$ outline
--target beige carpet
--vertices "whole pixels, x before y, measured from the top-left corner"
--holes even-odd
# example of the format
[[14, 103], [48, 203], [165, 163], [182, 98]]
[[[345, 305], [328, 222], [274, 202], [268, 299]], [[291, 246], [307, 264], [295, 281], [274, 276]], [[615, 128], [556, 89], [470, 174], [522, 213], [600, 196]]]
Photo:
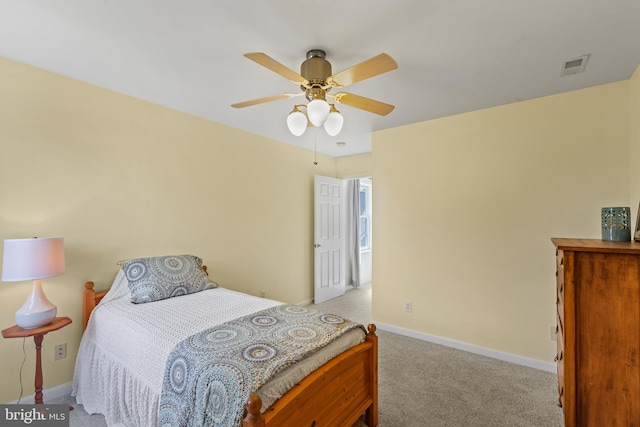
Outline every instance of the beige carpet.
[[363, 420], [359, 419], [352, 427], [368, 427]]
[[[557, 405], [556, 376], [553, 374], [382, 331], [379, 332], [379, 426], [384, 427], [563, 427], [562, 412]], [[363, 324], [371, 323], [371, 286], [363, 287], [349, 291], [342, 297], [317, 305], [319, 309], [346, 317]], [[70, 412], [70, 427], [105, 427], [104, 417], [97, 415], [90, 416], [70, 397], [59, 400], [74, 405], [77, 409]]]
[[[379, 426], [387, 427], [564, 427], [562, 411], [557, 405], [557, 378], [554, 374], [497, 360], [391, 333], [378, 330], [379, 340]], [[336, 313], [364, 324], [371, 323], [371, 286], [365, 286], [348, 292], [342, 297], [317, 305], [319, 309]]]

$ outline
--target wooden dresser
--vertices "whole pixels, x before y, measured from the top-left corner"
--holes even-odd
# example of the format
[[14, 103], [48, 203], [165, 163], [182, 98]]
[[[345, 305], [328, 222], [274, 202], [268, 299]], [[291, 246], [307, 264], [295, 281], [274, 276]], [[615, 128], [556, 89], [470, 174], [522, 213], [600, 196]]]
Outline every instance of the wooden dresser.
[[552, 238], [552, 242], [556, 246], [557, 282], [557, 359], [559, 402], [564, 411], [565, 427], [640, 427], [640, 242], [612, 242], [593, 239], [576, 239]]

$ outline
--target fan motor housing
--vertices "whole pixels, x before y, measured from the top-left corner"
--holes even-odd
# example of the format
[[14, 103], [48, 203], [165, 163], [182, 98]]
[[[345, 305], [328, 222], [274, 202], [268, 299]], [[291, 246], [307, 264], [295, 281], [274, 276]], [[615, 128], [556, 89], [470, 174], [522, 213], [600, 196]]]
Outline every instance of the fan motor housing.
[[325, 59], [326, 53], [322, 50], [318, 49], [314, 49], [307, 52], [307, 59], [301, 64], [300, 73], [301, 76], [308, 80], [311, 85], [317, 84], [324, 85], [328, 77], [332, 75], [332, 68], [330, 63]]

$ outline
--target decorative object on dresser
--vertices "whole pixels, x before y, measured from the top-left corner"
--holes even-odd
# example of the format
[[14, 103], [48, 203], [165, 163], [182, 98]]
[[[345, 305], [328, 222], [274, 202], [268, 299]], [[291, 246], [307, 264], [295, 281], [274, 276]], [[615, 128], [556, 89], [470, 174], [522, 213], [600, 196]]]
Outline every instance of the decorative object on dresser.
[[552, 238], [556, 248], [557, 282], [557, 361], [559, 405], [563, 407], [565, 427], [623, 427], [640, 426], [640, 242], [615, 242], [592, 239], [576, 239]]
[[47, 325], [36, 328], [25, 329], [17, 325], [15, 325], [2, 331], [3, 338], [24, 338], [32, 336], [34, 337], [36, 352], [35, 389], [34, 404], [43, 404], [43, 379], [41, 359], [41, 349], [44, 335], [51, 332], [62, 328], [73, 322], [69, 317], [56, 317]]
[[631, 219], [629, 207], [604, 207], [601, 211], [602, 240], [609, 241], [630, 241], [631, 239], [630, 223]]
[[32, 238], [30, 239], [10, 239], [4, 240], [4, 249], [2, 275], [2, 281], [22, 281], [33, 280], [33, 290], [23, 305], [15, 314], [16, 325], [26, 329], [38, 328], [48, 324], [56, 317], [57, 309], [46, 297], [42, 288], [41, 279], [55, 276], [61, 274], [65, 271], [65, 260], [63, 238]]

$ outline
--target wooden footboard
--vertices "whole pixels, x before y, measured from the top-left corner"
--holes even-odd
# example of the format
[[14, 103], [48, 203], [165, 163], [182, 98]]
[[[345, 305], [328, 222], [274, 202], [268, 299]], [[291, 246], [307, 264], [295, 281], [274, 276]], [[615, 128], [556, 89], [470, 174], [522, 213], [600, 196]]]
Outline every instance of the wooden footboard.
[[262, 405], [261, 399], [256, 395], [251, 396], [246, 405], [247, 415], [243, 422], [243, 427], [259, 427], [340, 426], [351, 427], [362, 414], [366, 412], [365, 421], [368, 427], [378, 426], [378, 345], [375, 325], [370, 324], [365, 342], [342, 353], [313, 372], [261, 414], [260, 409]]
[[[251, 396], [246, 405], [247, 414], [243, 421], [243, 427], [293, 427], [308, 426], [351, 427], [364, 412], [367, 427], [376, 427], [378, 423], [378, 339], [375, 325], [369, 324], [368, 333], [364, 342], [340, 354], [313, 372], [279, 399], [263, 413], [259, 412], [262, 406], [261, 399], [256, 395]], [[86, 282], [83, 300], [83, 330], [86, 328], [91, 312], [108, 291], [94, 291], [94, 282]]]

